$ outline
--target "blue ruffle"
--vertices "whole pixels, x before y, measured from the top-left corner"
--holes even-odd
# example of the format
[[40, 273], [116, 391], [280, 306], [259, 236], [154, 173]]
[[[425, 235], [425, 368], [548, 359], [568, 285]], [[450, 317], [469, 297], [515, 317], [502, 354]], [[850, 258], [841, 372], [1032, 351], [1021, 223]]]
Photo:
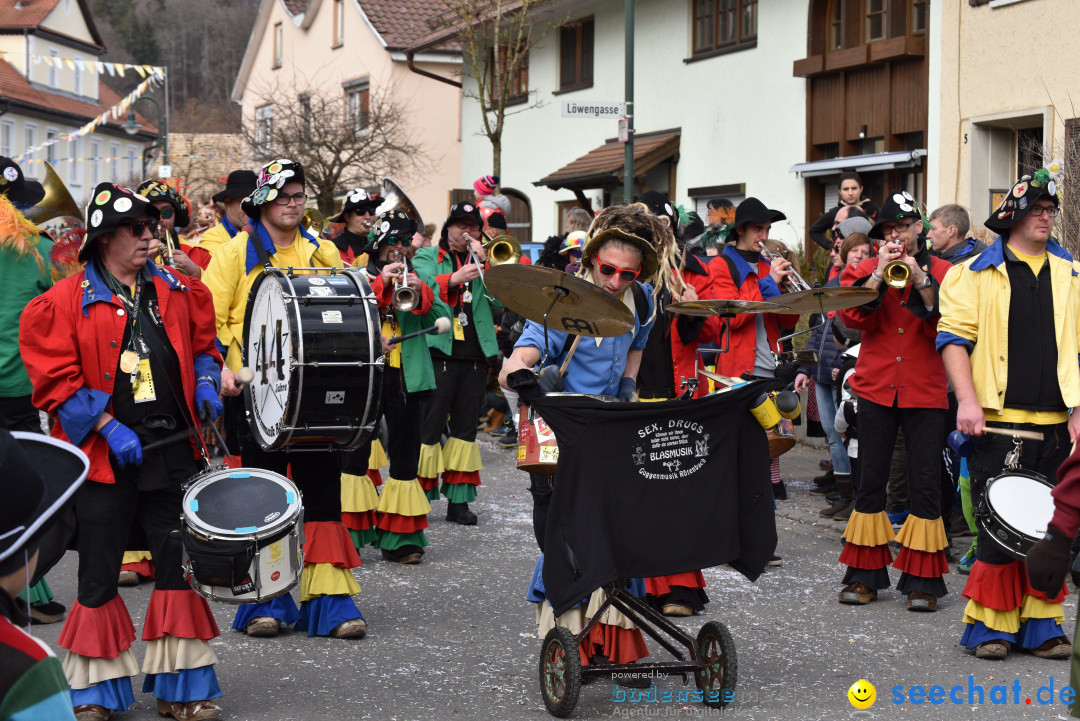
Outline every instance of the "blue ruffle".
[[977, 621], [973, 624], [965, 624], [965, 629], [960, 642], [964, 646], [969, 649], [974, 649], [983, 643], [990, 641], [1007, 641], [1013, 644], [1016, 644], [1016, 634], [990, 629], [981, 621]]
[[99, 682], [85, 689], [71, 689], [72, 707], [89, 704], [101, 706], [112, 711], [122, 712], [135, 702], [130, 677], [126, 676]]
[[233, 630], [245, 630], [247, 625], [254, 617], [271, 617], [283, 622], [287, 626], [291, 626], [299, 621], [300, 613], [290, 594], [284, 594], [270, 601], [256, 604], [246, 604], [239, 606], [232, 626]]
[[[542, 575], [544, 554], [541, 554], [536, 563], [525, 598], [528, 602], [541, 603], [547, 600]], [[626, 589], [633, 595], [637, 597], [645, 597], [647, 593], [644, 578], [637, 577], [626, 580]], [[589, 597], [585, 597], [580, 603], [586, 603]]]
[[307, 632], [309, 636], [328, 636], [332, 630], [344, 622], [357, 618], [364, 618], [349, 595], [323, 595], [301, 603], [298, 628]]
[[217, 680], [213, 664], [192, 669], [185, 669], [175, 673], [147, 674], [142, 689], [143, 693], [151, 693], [155, 698], [172, 703], [185, 703], [221, 697], [223, 695]]
[[1016, 635], [1016, 641], [1021, 648], [1031, 650], [1037, 648], [1050, 639], [1066, 636], [1061, 626], [1052, 618], [1032, 618], [1025, 622], [1021, 623], [1019, 631]]

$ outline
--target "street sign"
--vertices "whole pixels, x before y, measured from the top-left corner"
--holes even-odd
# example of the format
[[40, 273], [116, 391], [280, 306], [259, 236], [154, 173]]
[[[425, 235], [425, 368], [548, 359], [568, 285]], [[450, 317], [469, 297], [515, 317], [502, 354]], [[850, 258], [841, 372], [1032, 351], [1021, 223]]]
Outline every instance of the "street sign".
[[618, 141], [622, 143], [627, 143], [629, 140], [629, 122], [627, 118], [620, 118], [618, 121]]
[[626, 116], [626, 104], [614, 102], [572, 101], [562, 101], [562, 118], [593, 118], [616, 119]]
[[159, 177], [164, 179], [165, 178], [170, 178], [172, 174], [170, 165], [160, 165], [159, 168]]

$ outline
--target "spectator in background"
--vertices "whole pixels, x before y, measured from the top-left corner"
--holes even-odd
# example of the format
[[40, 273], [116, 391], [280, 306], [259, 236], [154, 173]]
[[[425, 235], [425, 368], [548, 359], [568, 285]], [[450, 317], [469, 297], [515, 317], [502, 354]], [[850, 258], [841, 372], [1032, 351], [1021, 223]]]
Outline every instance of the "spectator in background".
[[930, 227], [927, 237], [931, 245], [931, 254], [953, 264], [961, 263], [980, 254], [988, 246], [974, 238], [966, 237], [971, 227], [970, 216], [965, 208], [957, 204], [947, 204], [936, 209], [929, 215]]
[[831, 246], [826, 231], [833, 227], [836, 213], [844, 206], [855, 206], [864, 211], [870, 220], [876, 220], [880, 208], [865, 195], [862, 181], [857, 172], [849, 171], [841, 174], [838, 187], [838, 205], [825, 212], [809, 229], [810, 237], [820, 246], [827, 249]]

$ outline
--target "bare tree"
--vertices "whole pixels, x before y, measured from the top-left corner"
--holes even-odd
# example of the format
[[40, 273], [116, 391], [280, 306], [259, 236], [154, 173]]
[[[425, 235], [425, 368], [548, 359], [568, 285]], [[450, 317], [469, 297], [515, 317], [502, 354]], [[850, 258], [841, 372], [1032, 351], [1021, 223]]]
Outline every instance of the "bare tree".
[[394, 101], [395, 94], [391, 87], [360, 87], [339, 91], [314, 89], [305, 82], [290, 86], [278, 85], [256, 93], [254, 118], [244, 124], [242, 132], [243, 142], [257, 165], [280, 156], [303, 164], [306, 182], [313, 191], [319, 211], [327, 215], [334, 210], [336, 197], [350, 188], [375, 184], [385, 176], [410, 176], [426, 171], [430, 166], [426, 149], [416, 138], [405, 108]]
[[463, 53], [462, 75], [475, 81], [475, 90], [463, 87], [463, 97], [477, 102], [481, 117], [481, 132], [492, 143], [493, 173], [501, 176], [502, 136], [507, 116], [541, 106], [542, 102], [536, 93], [528, 89], [528, 65], [530, 51], [556, 23], [535, 14], [553, 4], [552, 0], [445, 0], [447, 10], [441, 21], [454, 27]]

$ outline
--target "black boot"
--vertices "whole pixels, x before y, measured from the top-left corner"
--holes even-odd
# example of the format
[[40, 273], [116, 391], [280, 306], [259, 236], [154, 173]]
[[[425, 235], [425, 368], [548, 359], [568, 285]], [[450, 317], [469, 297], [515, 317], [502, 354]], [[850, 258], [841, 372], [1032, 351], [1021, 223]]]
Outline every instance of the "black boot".
[[840, 498], [831, 506], [819, 512], [819, 516], [823, 518], [834, 518], [835, 515], [845, 510], [853, 504], [855, 496], [850, 474], [838, 474], [836, 476], [836, 481]]
[[446, 519], [448, 522], [452, 522], [467, 526], [477, 525], [477, 515], [470, 510], [467, 503], [448, 503]]

